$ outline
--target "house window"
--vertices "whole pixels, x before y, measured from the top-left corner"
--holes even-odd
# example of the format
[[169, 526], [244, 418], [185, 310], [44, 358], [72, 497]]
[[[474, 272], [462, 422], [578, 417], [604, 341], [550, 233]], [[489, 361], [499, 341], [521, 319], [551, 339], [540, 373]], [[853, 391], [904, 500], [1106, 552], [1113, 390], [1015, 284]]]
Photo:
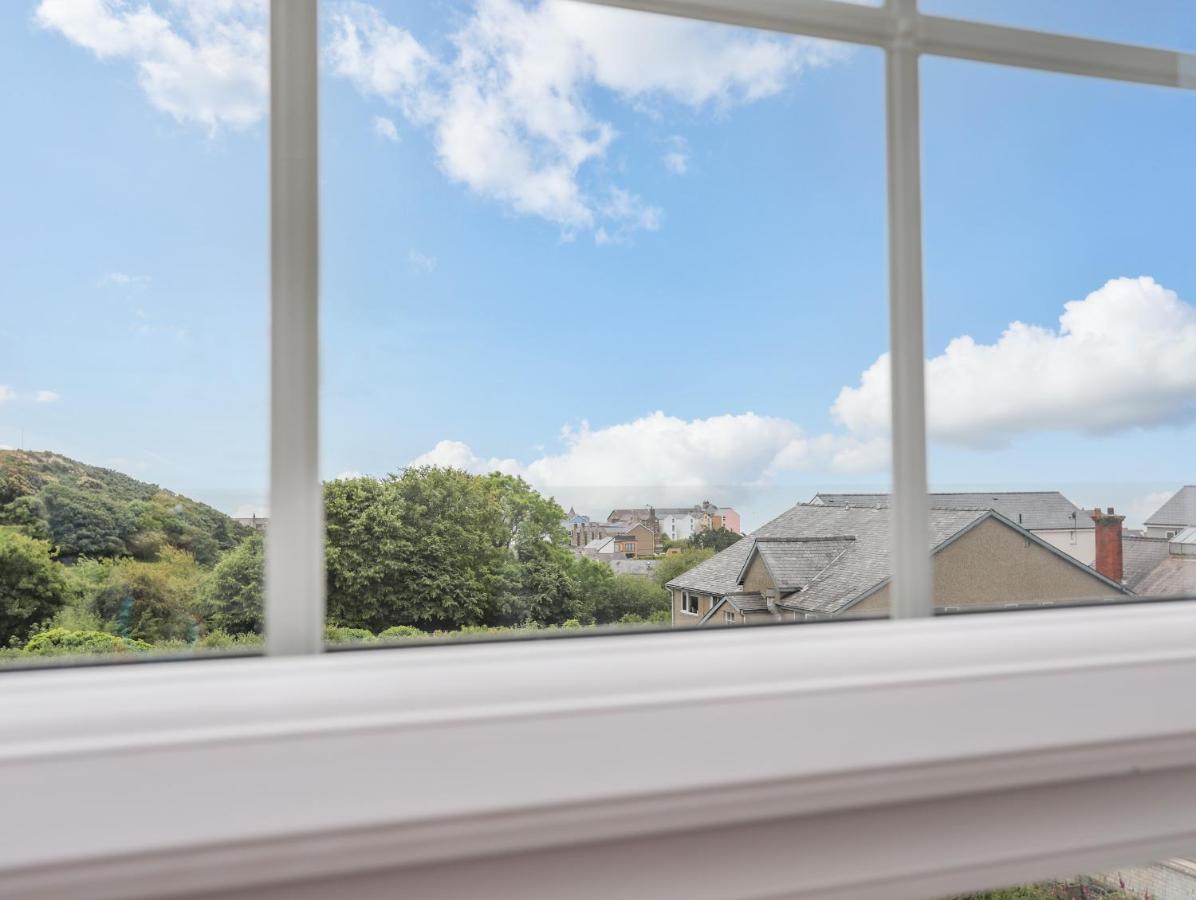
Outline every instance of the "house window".
[[729, 611], [724, 613], [724, 624], [734, 624], [736, 620], [736, 616], [734, 612]]
[[684, 591], [682, 599], [682, 611], [688, 614], [697, 615], [699, 611], [699, 594]]

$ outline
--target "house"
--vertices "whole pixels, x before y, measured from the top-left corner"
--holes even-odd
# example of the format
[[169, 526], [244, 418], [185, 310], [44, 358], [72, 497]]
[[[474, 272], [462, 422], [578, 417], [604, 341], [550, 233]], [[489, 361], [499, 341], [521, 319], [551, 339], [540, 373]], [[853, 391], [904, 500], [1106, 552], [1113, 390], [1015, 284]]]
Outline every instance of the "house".
[[1147, 537], [1168, 539], [1176, 535], [1185, 528], [1196, 526], [1196, 486], [1189, 485], [1181, 488], [1154, 513], [1145, 520], [1145, 532]]
[[268, 517], [260, 517], [253, 515], [249, 517], [233, 517], [238, 524], [248, 527], [258, 531], [266, 531], [269, 521]]
[[[987, 492], [933, 493], [929, 495], [931, 506], [942, 509], [992, 509], [1045, 541], [1089, 566], [1095, 563], [1095, 533], [1091, 516], [1057, 491], [1031, 491], [1027, 492]], [[810, 502], [817, 504], [881, 507], [889, 506], [889, 495], [885, 493], [818, 493]]]
[[708, 500], [690, 507], [654, 507], [613, 509], [608, 517], [608, 522], [646, 522], [650, 527], [655, 520], [660, 537], [672, 540], [685, 540], [702, 531], [725, 528], [739, 534], [741, 527], [739, 513], [730, 507], [719, 507]]
[[1196, 597], [1196, 527], [1189, 527], [1169, 537], [1157, 538], [1122, 535], [1125, 586], [1142, 597]]
[[[798, 504], [751, 535], [668, 583], [674, 625], [731, 625], [771, 621], [799, 621], [886, 612], [889, 602], [889, 511], [884, 506], [811, 503]], [[937, 610], [1048, 604], [1067, 600], [1121, 598], [1131, 593], [1119, 581], [1098, 572], [994, 509], [934, 507], [928, 513]], [[1121, 517], [1110, 514], [1090, 523], [1093, 531], [1101, 533], [1109, 565], [1120, 564]]]
[[643, 559], [655, 556], [656, 535], [645, 523], [636, 523], [629, 527], [621, 527], [613, 534], [596, 538], [587, 543], [582, 549], [582, 554], [590, 558], [611, 560], [616, 559]]

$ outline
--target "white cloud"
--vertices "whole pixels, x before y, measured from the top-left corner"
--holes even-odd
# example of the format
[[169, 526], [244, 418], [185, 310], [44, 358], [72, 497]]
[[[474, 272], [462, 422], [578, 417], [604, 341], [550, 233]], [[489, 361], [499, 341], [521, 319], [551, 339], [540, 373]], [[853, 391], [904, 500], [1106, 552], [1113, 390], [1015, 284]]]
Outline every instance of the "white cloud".
[[52, 403], [57, 402], [60, 398], [60, 394], [51, 390], [39, 390], [35, 392], [34, 398], [35, 402], [40, 404], [45, 403]]
[[688, 173], [689, 155], [688, 143], [684, 137], [676, 135], [669, 139], [669, 147], [663, 155], [662, 160], [667, 170], [674, 175], [682, 176]]
[[393, 143], [400, 143], [400, 137], [396, 126], [393, 120], [389, 118], [381, 116], [375, 116], [372, 121], [374, 134], [379, 137]]
[[137, 275], [120, 272], [110, 272], [101, 277], [97, 283], [101, 286], [108, 286], [120, 288], [135, 287], [143, 287], [149, 284], [151, 280], [150, 276], [146, 275]]
[[[996, 342], [984, 345], [965, 335], [952, 340], [942, 354], [926, 361], [929, 435], [940, 441], [981, 446], [1006, 443], [1014, 434], [1035, 431], [1067, 431], [1096, 434], [1183, 422], [1196, 413], [1196, 309], [1149, 277], [1113, 279], [1081, 301], [1066, 302], [1057, 330], [1018, 322], [1011, 323]], [[843, 388], [833, 406], [834, 417], [856, 435], [880, 435], [888, 432], [889, 362], [886, 353], [862, 374], [859, 386]]]
[[408, 264], [413, 270], [424, 273], [429, 273], [435, 270], [438, 265], [438, 259], [434, 256], [422, 252], [413, 248], [408, 252]]
[[434, 466], [459, 469], [473, 473], [482, 474], [498, 471], [510, 474], [520, 474], [523, 470], [514, 459], [500, 459], [496, 458], [484, 459], [476, 455], [468, 445], [462, 442], [449, 440], [441, 440], [429, 451], [413, 459], [408, 465], [411, 467]]
[[266, 12], [265, 0], [173, 0], [155, 3], [120, 0], [40, 0], [33, 17], [41, 27], [59, 32], [73, 43], [94, 53], [101, 60], [122, 60], [136, 65], [139, 83], [151, 105], [183, 123], [199, 124], [214, 132], [223, 127], [241, 129], [257, 123], [265, 113], [268, 94]]
[[17, 394], [13, 389], [5, 385], [0, 385], [0, 405], [16, 399]]
[[887, 441], [828, 435], [806, 436], [800, 427], [787, 419], [750, 413], [721, 415], [704, 419], [684, 420], [659, 411], [632, 421], [594, 430], [584, 421], [578, 429], [567, 427], [561, 432], [562, 451], [541, 456], [524, 465], [513, 459], [483, 459], [467, 444], [457, 441], [442, 441], [431, 451], [412, 461], [411, 465], [438, 465], [482, 473], [496, 470], [521, 475], [540, 489], [591, 487], [601, 488], [680, 487], [751, 485], [781, 481], [794, 474], [815, 472], [854, 473], [883, 471], [888, 459]]
[[545, 218], [566, 232], [593, 231], [601, 243], [620, 239], [635, 230], [659, 227], [660, 211], [624, 187], [602, 182], [600, 163], [617, 136], [613, 125], [594, 114], [589, 95], [596, 86], [639, 108], [668, 101], [694, 108], [725, 108], [775, 94], [805, 68], [827, 63], [837, 52], [824, 42], [756, 33], [693, 21], [557, 0], [522, 5], [514, 0], [478, 0], [475, 10], [449, 42], [451, 51], [438, 60], [406, 31], [386, 21], [374, 8], [359, 3], [343, 4], [332, 17], [333, 35], [326, 52], [333, 71], [352, 80], [362, 92], [389, 100], [411, 120], [431, 128], [440, 167], [451, 178], [521, 214]]

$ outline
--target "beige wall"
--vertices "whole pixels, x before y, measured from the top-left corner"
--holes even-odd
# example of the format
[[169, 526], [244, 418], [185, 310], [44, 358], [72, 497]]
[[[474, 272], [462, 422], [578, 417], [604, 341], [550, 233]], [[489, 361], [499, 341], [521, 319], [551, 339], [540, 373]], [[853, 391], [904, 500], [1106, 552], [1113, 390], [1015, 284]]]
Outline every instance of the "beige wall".
[[679, 589], [672, 589], [672, 625], [677, 626], [696, 626], [712, 607], [714, 601], [711, 595], [690, 590], [690, 594], [697, 593], [699, 597], [699, 609], [696, 615], [689, 614], [682, 611], [682, 597], [683, 591]]
[[775, 592], [775, 584], [760, 555], [756, 553], [751, 564], [746, 572], [742, 589], [743, 593], [758, 593], [765, 595], [771, 592]]
[[[1060, 558], [1047, 549], [1027, 539], [1011, 528], [989, 518], [933, 557], [935, 607], [1001, 606], [1120, 596], [1119, 592], [1085, 570]], [[848, 614], [887, 611], [889, 603], [889, 588], [888, 584], [880, 591], [848, 610]]]

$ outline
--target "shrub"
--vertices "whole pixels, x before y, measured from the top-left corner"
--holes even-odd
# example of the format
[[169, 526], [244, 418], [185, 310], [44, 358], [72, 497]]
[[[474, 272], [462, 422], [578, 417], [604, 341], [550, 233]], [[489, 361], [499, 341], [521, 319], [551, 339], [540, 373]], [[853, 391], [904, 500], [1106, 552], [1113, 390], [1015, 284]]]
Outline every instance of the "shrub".
[[40, 633], [31, 638], [25, 645], [24, 653], [44, 656], [67, 655], [98, 655], [147, 651], [151, 649], [151, 645], [142, 641], [123, 637], [100, 631], [81, 631], [55, 628]]
[[424, 638], [428, 636], [426, 632], [412, 626], [399, 625], [387, 628], [378, 635], [378, 640], [403, 640]]
[[363, 628], [355, 628], [329, 625], [325, 627], [324, 638], [326, 644], [348, 644], [374, 642], [377, 638], [371, 631]]

